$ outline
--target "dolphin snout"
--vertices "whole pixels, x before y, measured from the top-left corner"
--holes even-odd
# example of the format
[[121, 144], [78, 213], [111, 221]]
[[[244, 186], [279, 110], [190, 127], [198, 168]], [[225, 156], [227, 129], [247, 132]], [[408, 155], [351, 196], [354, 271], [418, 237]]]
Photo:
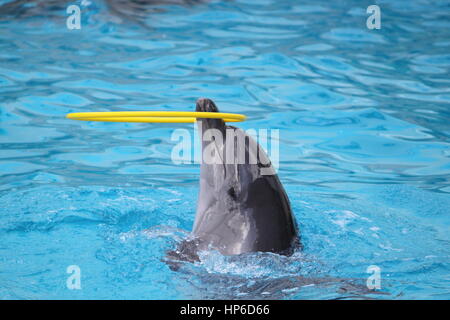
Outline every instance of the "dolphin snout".
[[219, 112], [218, 108], [212, 100], [207, 98], [199, 98], [196, 103], [196, 111], [199, 112]]
[[[206, 130], [214, 128], [220, 130], [224, 135], [225, 129], [225, 122], [221, 119], [211, 119], [197, 118], [197, 123], [202, 123], [203, 128], [201, 129]], [[205, 98], [199, 98], [196, 103], [196, 111], [199, 112], [219, 112], [219, 111], [216, 105], [211, 99]]]

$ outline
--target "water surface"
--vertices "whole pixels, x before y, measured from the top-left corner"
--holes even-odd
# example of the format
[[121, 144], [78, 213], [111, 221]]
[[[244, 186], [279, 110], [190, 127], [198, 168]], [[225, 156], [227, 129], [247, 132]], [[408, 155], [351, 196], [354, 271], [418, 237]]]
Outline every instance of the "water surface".
[[[383, 13], [380, 31], [366, 28], [368, 1], [212, 1], [189, 6], [158, 6], [135, 11], [100, 1], [77, 2], [82, 10], [81, 30], [67, 30], [64, 2], [35, 2], [18, 5], [3, 0], [0, 30], [0, 297], [4, 299], [132, 299], [248, 298], [321, 299], [349, 298], [416, 299], [450, 299], [450, 160], [450, 77], [449, 3], [445, 1], [377, 1]], [[174, 128], [185, 128], [193, 132], [193, 125], [93, 123], [65, 120], [66, 112], [134, 110], [194, 110], [195, 99], [206, 96], [216, 101], [221, 111], [247, 114], [248, 120], [239, 127], [280, 129], [280, 178], [288, 193], [300, 227], [304, 250], [289, 257], [257, 253], [236, 259], [213, 252], [202, 254], [202, 261], [174, 273], [161, 259], [193, 228], [200, 167], [196, 164], [174, 165], [170, 156], [175, 143], [170, 138]], [[342, 291], [339, 284], [313, 285], [286, 282], [297, 277], [318, 278], [366, 279], [369, 265], [381, 267], [383, 295]], [[82, 290], [67, 290], [67, 266], [78, 265], [82, 272]]]

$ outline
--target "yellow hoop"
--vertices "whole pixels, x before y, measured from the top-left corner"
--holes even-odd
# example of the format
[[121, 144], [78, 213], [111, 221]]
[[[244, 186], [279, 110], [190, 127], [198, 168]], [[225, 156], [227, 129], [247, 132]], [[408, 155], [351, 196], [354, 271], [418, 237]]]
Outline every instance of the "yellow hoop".
[[153, 123], [191, 123], [195, 122], [197, 118], [221, 119], [226, 122], [236, 122], [245, 121], [246, 115], [228, 113], [208, 112], [198, 112], [176, 111], [119, 111], [117, 112], [93, 112], [73, 113], [69, 113], [66, 117], [73, 120], [92, 121], [119, 122]]

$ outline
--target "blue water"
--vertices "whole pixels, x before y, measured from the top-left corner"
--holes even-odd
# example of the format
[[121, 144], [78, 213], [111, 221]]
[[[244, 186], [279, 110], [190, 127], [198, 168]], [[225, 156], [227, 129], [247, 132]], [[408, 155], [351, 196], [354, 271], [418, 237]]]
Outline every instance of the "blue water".
[[[196, 298], [309, 299], [364, 298], [397, 299], [450, 299], [450, 6], [448, 1], [375, 1], [381, 8], [381, 30], [366, 29], [368, 1], [212, 1], [189, 6], [160, 6], [139, 10], [111, 9], [106, 2], [88, 0], [82, 7], [81, 31], [66, 29], [66, 3], [44, 1], [15, 7], [0, 15], [0, 299], [187, 299]], [[194, 110], [195, 100], [202, 96], [215, 100], [222, 112], [246, 113], [248, 120], [239, 127], [280, 129], [280, 159], [279, 176], [286, 189], [300, 227], [304, 250], [289, 257], [258, 253], [236, 258], [222, 256], [214, 251], [202, 253], [201, 261], [172, 272], [162, 258], [187, 236], [193, 225], [198, 188], [199, 164], [174, 165], [170, 155], [175, 143], [170, 138], [174, 128], [194, 130], [191, 124], [132, 124], [70, 121], [64, 115], [70, 112], [120, 110]], [[335, 284], [286, 284], [286, 279], [358, 279], [364, 286], [370, 264], [381, 268], [381, 293], [368, 294], [359, 288], [350, 293]], [[78, 265], [81, 271], [81, 290], [69, 290], [66, 285], [69, 265]]]

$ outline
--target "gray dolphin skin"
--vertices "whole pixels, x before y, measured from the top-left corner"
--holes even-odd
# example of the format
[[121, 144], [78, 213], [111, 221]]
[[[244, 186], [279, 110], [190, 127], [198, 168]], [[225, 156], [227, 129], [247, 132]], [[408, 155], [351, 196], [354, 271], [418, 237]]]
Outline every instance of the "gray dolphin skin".
[[[214, 249], [225, 255], [234, 255], [251, 252], [272, 252], [286, 255], [290, 255], [300, 244], [297, 224], [293, 216], [288, 197], [266, 154], [256, 142], [241, 129], [226, 125], [222, 119], [205, 119], [198, 118], [197, 123], [203, 134], [212, 129], [222, 134], [223, 141], [212, 138], [208, 142], [201, 135], [202, 145], [202, 151], [214, 142], [215, 157], [223, 157], [221, 163], [201, 161], [200, 186], [196, 216], [192, 233], [193, 239], [184, 241], [177, 250], [167, 253], [170, 259], [194, 261], [198, 260], [197, 251], [202, 250]], [[213, 100], [202, 98], [197, 101], [196, 112], [219, 112]], [[235, 137], [231, 145], [234, 149], [234, 153], [230, 156], [226, 145], [227, 131], [232, 130]], [[229, 157], [237, 157], [240, 152], [245, 152], [247, 162], [232, 161]], [[249, 156], [256, 156], [254, 148], [250, 148], [251, 142], [258, 147], [257, 161], [249, 162]], [[236, 142], [241, 138], [248, 139], [247, 143], [240, 144]], [[261, 174], [261, 169], [269, 170], [270, 174]]]

